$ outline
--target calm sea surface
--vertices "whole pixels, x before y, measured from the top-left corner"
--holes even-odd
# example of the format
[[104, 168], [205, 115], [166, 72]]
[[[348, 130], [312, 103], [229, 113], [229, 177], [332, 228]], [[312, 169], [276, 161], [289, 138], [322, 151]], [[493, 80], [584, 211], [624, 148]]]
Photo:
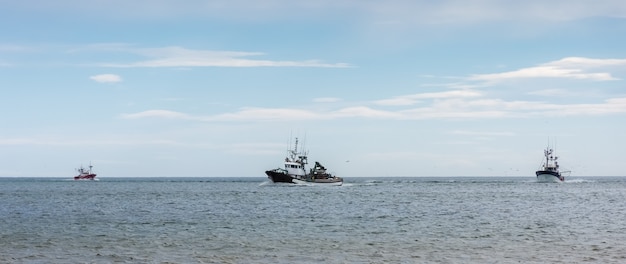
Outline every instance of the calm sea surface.
[[46, 178], [0, 178], [0, 263], [601, 263], [626, 263], [626, 177], [571, 177], [564, 183], [536, 183], [533, 178], [492, 177], [476, 178], [348, 178], [343, 187], [301, 186], [268, 183], [264, 178], [103, 178], [98, 181], [80, 181]]

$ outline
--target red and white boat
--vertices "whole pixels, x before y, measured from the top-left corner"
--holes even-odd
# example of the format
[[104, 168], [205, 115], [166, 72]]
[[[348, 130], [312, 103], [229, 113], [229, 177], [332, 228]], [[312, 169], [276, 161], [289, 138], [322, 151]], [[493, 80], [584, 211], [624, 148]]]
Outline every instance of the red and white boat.
[[80, 173], [78, 174], [80, 175], [74, 176], [74, 180], [95, 180], [96, 174], [92, 172], [92, 167], [94, 167], [90, 164], [88, 169], [83, 168], [82, 166], [78, 169], [76, 170]]

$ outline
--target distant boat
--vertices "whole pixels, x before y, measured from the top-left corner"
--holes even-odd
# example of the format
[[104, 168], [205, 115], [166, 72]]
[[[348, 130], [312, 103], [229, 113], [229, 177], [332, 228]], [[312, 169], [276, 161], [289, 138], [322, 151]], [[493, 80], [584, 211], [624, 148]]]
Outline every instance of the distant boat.
[[558, 157], [553, 154], [554, 150], [548, 147], [544, 151], [545, 160], [541, 166], [540, 170], [536, 171], [537, 182], [563, 182], [564, 178], [559, 170]]
[[82, 166], [78, 169], [77, 170], [79, 174], [76, 176], [74, 176], [74, 180], [95, 180], [96, 174], [92, 172], [92, 167], [94, 167], [90, 164], [88, 169], [83, 168]]
[[307, 151], [298, 152], [298, 137], [295, 141], [294, 149], [288, 151], [288, 155], [284, 161], [284, 167], [266, 171], [265, 172], [269, 179], [276, 183], [276, 182], [309, 185], [318, 185], [341, 186], [344, 180], [340, 177], [335, 176], [327, 172], [325, 167], [318, 162], [315, 162], [315, 166], [310, 169], [309, 173], [306, 173], [306, 166], [308, 163]]

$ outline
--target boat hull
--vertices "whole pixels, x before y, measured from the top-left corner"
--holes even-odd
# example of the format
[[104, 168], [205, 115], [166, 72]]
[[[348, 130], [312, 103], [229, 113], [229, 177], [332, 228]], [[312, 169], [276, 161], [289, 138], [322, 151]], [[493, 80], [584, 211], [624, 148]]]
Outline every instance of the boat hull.
[[74, 180], [95, 180], [96, 174], [89, 174], [87, 175], [82, 175], [76, 176], [75, 175]]
[[537, 181], [540, 182], [560, 182], [564, 181], [564, 179], [558, 172], [548, 171], [536, 171]]
[[341, 186], [343, 183], [343, 179], [337, 177], [333, 178], [311, 180], [310, 176], [306, 179], [303, 177], [296, 178], [281, 170], [269, 170], [265, 172], [266, 174], [271, 181], [275, 183], [288, 183], [304, 185], [314, 185], [337, 186]]
[[340, 186], [344, 183], [343, 182], [342, 180], [326, 180], [322, 181], [322, 180], [309, 181], [297, 179], [293, 179], [293, 182], [297, 184], [304, 185], [311, 185], [330, 186]]
[[264, 172], [266, 173], [266, 174], [271, 181], [276, 183], [280, 182], [281, 183], [294, 183], [293, 180], [293, 178], [288, 174], [284, 172], [273, 170], [269, 170]]

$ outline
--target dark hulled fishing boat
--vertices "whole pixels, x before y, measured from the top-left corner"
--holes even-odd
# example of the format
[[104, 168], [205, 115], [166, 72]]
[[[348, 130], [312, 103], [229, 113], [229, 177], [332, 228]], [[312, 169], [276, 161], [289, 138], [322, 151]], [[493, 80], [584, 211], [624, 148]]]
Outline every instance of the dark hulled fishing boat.
[[545, 160], [541, 166], [540, 170], [536, 171], [536, 177], [539, 182], [560, 182], [564, 181], [564, 178], [559, 170], [558, 157], [553, 154], [554, 150], [548, 147], [544, 151]]
[[298, 138], [295, 138], [294, 150], [288, 150], [288, 154], [284, 161], [284, 167], [266, 171], [265, 172], [269, 179], [273, 182], [290, 183], [298, 184], [343, 185], [343, 179], [326, 172], [326, 168], [322, 166], [319, 162], [315, 162], [315, 166], [307, 174], [305, 166], [308, 164], [308, 151], [298, 151]]

